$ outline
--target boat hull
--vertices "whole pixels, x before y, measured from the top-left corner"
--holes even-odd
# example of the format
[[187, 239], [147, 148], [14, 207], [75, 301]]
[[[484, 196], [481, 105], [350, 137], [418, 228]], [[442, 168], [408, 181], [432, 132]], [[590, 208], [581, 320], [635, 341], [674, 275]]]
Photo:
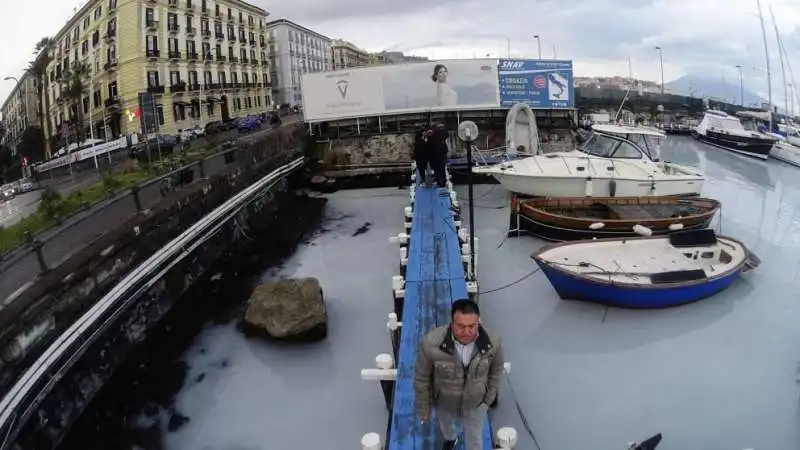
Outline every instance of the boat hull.
[[707, 130], [704, 134], [700, 133], [696, 134], [698, 140], [717, 147], [747, 156], [766, 160], [772, 148], [776, 141], [774, 140], [755, 137], [739, 136]]
[[655, 309], [679, 306], [691, 303], [714, 295], [728, 288], [741, 273], [741, 267], [718, 278], [708, 280], [701, 283], [671, 287], [648, 288], [625, 286], [596, 282], [575, 276], [538, 258], [534, 258], [561, 299], [568, 300], [577, 300], [622, 308], [639, 309]]
[[773, 147], [770, 153], [770, 157], [792, 165], [800, 167], [800, 147], [795, 146], [787, 142], [778, 142]]
[[[555, 242], [600, 238], [617, 238], [638, 236], [633, 230], [634, 225], [641, 225], [651, 230], [653, 235], [660, 235], [708, 227], [721, 205], [716, 200], [701, 198], [652, 197], [560, 198], [521, 199], [515, 196], [511, 200], [510, 229], [522, 231], [537, 237]], [[592, 229], [596, 223], [602, 223], [603, 227], [599, 229]], [[669, 227], [678, 224], [682, 227], [675, 229]]]
[[625, 179], [596, 177], [591, 180], [591, 188], [586, 187], [590, 182], [584, 177], [560, 177], [504, 173], [497, 170], [489, 172], [505, 188], [514, 193], [535, 197], [583, 197], [587, 196], [610, 197], [617, 196], [624, 197], [694, 195], [698, 195], [702, 192], [703, 180], [695, 177], [676, 177], [672, 179], [651, 181], [638, 179]]

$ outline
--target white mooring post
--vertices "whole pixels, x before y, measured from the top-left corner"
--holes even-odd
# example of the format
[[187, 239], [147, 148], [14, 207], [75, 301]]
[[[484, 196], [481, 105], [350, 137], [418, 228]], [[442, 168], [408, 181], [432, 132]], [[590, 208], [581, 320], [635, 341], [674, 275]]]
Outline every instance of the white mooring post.
[[371, 381], [379, 381], [384, 397], [387, 409], [391, 411], [392, 405], [392, 401], [397, 373], [397, 370], [394, 366], [394, 358], [389, 354], [383, 353], [376, 356], [375, 360], [377, 368], [367, 369], [361, 369], [361, 376], [362, 380]]
[[379, 434], [373, 432], [363, 435], [361, 442], [361, 446], [362, 450], [382, 450], [381, 438]]
[[393, 312], [388, 314], [387, 330], [389, 330], [391, 343], [395, 359], [399, 359], [399, 352], [401, 332], [402, 322], [398, 321], [398, 315]]
[[496, 434], [497, 442], [501, 449], [510, 450], [514, 449], [516, 445], [517, 441], [517, 433], [515, 429], [511, 427], [503, 427], [498, 430]]

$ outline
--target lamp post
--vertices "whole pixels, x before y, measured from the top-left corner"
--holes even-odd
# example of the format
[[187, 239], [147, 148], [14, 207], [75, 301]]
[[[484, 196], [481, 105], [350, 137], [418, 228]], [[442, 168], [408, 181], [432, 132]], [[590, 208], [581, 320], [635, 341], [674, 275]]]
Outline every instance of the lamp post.
[[540, 35], [537, 34], [533, 36], [536, 41], [537, 41], [538, 53], [538, 59], [542, 60], [541, 50], [541, 46]]
[[[27, 91], [26, 86], [22, 85], [20, 89], [24, 98], [25, 112], [24, 117], [26, 123], [27, 121], [29, 112], [28, 95]], [[8, 76], [3, 79], [6, 81], [15, 81], [16, 85], [20, 85], [20, 80], [16, 77], [12, 76]]]
[[744, 96], [743, 83], [743, 66], [739, 65], [734, 66], [739, 69], [740, 79], [740, 105], [744, 107], [744, 101], [743, 94]]
[[663, 58], [663, 54], [662, 49], [660, 46], [656, 46], [654, 50], [657, 50], [659, 54], [660, 67], [661, 77], [661, 94], [663, 97], [664, 93], [664, 79]]

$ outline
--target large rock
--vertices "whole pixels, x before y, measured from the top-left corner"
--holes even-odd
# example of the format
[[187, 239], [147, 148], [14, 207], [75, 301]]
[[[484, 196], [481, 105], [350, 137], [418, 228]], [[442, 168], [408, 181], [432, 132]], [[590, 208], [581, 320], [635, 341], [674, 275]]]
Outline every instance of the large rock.
[[324, 339], [327, 334], [327, 314], [322, 291], [319, 281], [315, 278], [303, 278], [299, 279], [288, 279], [259, 285], [254, 291], [249, 299], [244, 321], [248, 331], [261, 331], [270, 337], [275, 339], [301, 341], [316, 341]]

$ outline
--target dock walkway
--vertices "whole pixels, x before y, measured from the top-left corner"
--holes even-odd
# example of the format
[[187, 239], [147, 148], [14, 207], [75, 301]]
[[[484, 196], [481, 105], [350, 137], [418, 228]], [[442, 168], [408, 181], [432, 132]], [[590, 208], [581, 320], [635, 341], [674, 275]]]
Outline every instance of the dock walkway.
[[[413, 382], [418, 345], [424, 335], [434, 327], [449, 323], [450, 308], [453, 301], [467, 297], [467, 289], [458, 233], [453, 217], [449, 193], [435, 188], [417, 187], [415, 195], [405, 280], [405, 296], [401, 318], [402, 322], [394, 397], [388, 450], [438, 450], [442, 447], [434, 410], [430, 421], [421, 424], [415, 410], [415, 399]], [[484, 436], [484, 449], [492, 449], [492, 433], [487, 414]], [[463, 450], [463, 443], [456, 447]]]

